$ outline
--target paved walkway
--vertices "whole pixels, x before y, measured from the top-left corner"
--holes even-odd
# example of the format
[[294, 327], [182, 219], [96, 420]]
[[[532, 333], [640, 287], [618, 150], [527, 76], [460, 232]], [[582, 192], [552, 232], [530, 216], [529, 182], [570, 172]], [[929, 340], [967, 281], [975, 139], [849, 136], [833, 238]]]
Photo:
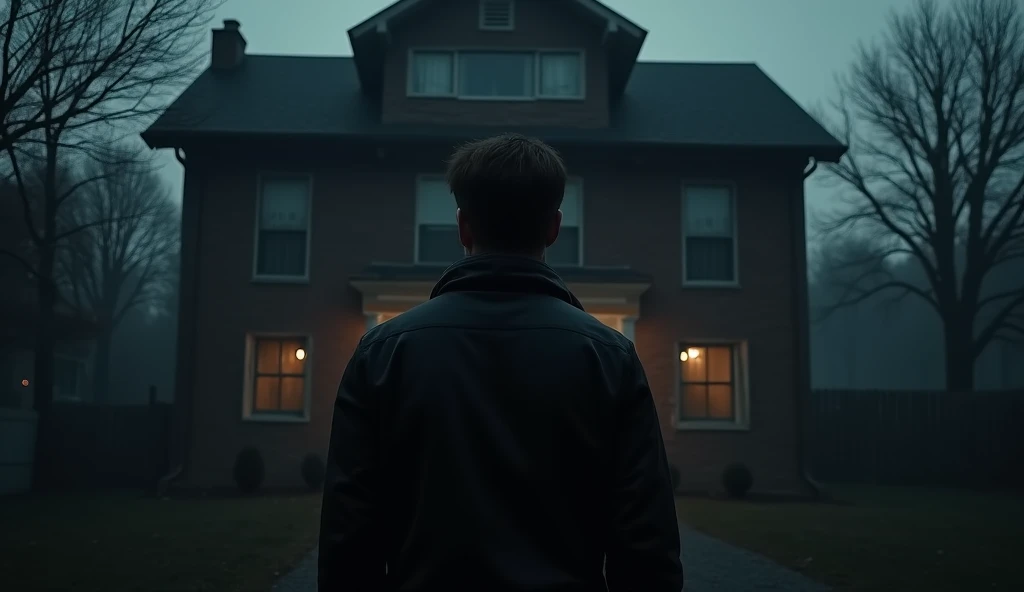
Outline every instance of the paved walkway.
[[[684, 527], [681, 531], [683, 552], [682, 557], [686, 583], [684, 592], [750, 592], [773, 591], [802, 592], [825, 592], [829, 589], [777, 564], [762, 556], [733, 546]], [[291, 572], [279, 580], [273, 592], [316, 592], [316, 552], [315, 550]]]

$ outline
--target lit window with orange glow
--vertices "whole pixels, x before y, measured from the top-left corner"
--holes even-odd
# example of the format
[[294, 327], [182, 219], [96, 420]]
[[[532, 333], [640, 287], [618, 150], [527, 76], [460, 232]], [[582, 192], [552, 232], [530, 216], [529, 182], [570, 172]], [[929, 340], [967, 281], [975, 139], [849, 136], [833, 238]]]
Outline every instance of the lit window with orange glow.
[[252, 350], [253, 357], [251, 382], [252, 388], [250, 408], [252, 415], [268, 414], [279, 415], [302, 415], [306, 408], [308, 349], [307, 340], [302, 337], [261, 337], [254, 338]]
[[730, 421], [735, 419], [736, 358], [734, 345], [712, 345], [688, 345], [680, 348], [680, 390], [681, 402], [679, 409], [681, 421], [722, 420]]

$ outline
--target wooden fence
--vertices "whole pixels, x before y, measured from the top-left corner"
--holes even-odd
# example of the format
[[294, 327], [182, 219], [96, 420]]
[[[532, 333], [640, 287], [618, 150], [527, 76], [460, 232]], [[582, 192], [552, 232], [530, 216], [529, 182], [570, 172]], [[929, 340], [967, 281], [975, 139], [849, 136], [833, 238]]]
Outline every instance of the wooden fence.
[[54, 405], [52, 449], [48, 455], [47, 482], [57, 489], [83, 489], [116, 487], [154, 489], [159, 478], [167, 472], [171, 414], [171, 404], [151, 402], [147, 405], [99, 405], [62, 403]]
[[905, 391], [830, 391], [812, 391], [806, 416], [807, 450], [812, 475], [821, 482], [903, 485], [936, 485], [978, 487], [1022, 487], [1024, 481], [1024, 392], [992, 392], [960, 393]]
[[29, 491], [31, 487], [33, 457], [36, 433], [36, 412], [29, 410], [0, 408], [0, 495], [24, 493]]

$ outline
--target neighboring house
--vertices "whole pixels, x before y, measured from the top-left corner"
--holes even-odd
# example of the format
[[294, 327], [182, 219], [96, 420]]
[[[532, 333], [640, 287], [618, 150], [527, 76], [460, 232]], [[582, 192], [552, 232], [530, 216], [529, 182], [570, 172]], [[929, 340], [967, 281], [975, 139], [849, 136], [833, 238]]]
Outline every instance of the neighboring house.
[[511, 130], [539, 136], [562, 151], [572, 175], [562, 208], [564, 227], [548, 258], [591, 313], [635, 341], [657, 401], [670, 461], [679, 468], [684, 490], [717, 489], [724, 466], [738, 460], [751, 466], [757, 491], [808, 492], [801, 465], [799, 408], [809, 382], [803, 175], [811, 160], [836, 161], [845, 149], [754, 64], [636, 62], [647, 31], [594, 0], [402, 0], [349, 30], [354, 57], [250, 56], [236, 20], [213, 32], [212, 64], [143, 135], [151, 147], [173, 147], [185, 165], [180, 323], [176, 399], [183, 484], [202, 487], [231, 485], [234, 457], [247, 445], [263, 451], [268, 486], [298, 485], [302, 456], [326, 451], [336, 387], [363, 331], [425, 300], [445, 266], [462, 256], [455, 225], [455, 204], [441, 177], [445, 160], [457, 142]]
[[[22, 214], [21, 199], [10, 184], [0, 184], [0, 296], [0, 407], [26, 409], [33, 408], [34, 386], [34, 352], [38, 313], [34, 275], [24, 262], [32, 263], [32, 248]], [[54, 358], [54, 401], [92, 401], [89, 372], [92, 366], [94, 324], [75, 315], [66, 305], [58, 304], [55, 318], [57, 335]]]

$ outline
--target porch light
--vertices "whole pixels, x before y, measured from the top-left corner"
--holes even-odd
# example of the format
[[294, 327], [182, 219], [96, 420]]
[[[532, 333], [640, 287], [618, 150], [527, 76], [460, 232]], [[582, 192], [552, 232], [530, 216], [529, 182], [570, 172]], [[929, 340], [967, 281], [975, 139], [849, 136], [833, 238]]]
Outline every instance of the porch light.
[[28, 387], [30, 383], [28, 379], [22, 379], [21, 382], [21, 386], [24, 387]]
[[691, 358], [695, 358], [699, 357], [701, 351], [697, 348], [688, 348], [687, 353], [690, 359]]
[[689, 357], [687, 352], [683, 350], [680, 354], [679, 359], [684, 362], [688, 360]]
[[302, 348], [298, 348], [295, 352], [295, 356], [297, 360], [304, 360], [306, 356], [306, 351]]

